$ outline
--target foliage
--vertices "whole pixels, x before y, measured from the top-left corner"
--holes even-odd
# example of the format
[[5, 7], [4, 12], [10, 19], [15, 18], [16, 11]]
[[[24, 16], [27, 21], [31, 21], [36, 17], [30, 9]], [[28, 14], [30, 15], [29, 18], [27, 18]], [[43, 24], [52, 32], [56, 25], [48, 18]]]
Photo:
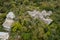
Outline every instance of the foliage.
[[12, 31], [15, 32], [16, 32], [22, 29], [22, 27], [20, 23], [18, 22], [17, 22], [13, 24], [13, 27]]
[[[13, 11], [16, 16], [15, 20], [14, 18], [15, 21], [13, 25], [12, 26], [11, 32], [9, 40], [60, 40], [60, 0], [0, 0], [0, 31], [4, 30], [2, 28], [2, 24], [4, 21], [6, 17], [6, 15], [9, 11]], [[36, 10], [40, 11], [44, 10], [49, 11], [49, 10], [53, 12], [53, 14], [49, 17], [54, 20], [53, 21], [50, 25], [45, 24], [42, 20], [38, 19], [34, 19], [26, 12], [29, 11], [33, 11], [31, 10]], [[17, 37], [20, 36], [19, 38]]]

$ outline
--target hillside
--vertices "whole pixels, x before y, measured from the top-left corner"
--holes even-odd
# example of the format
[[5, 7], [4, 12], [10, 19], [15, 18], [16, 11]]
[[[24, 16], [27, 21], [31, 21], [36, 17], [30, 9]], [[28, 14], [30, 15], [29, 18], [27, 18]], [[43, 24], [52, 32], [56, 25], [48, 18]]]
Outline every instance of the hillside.
[[[11, 32], [10, 30], [9, 34], [10, 32], [9, 40], [60, 40], [60, 0], [0, 0], [0, 31], [2, 32], [6, 32], [8, 31], [4, 30], [3, 26], [1, 25], [5, 22], [6, 16], [9, 12], [13, 12], [15, 16], [16, 17], [12, 20], [16, 21], [12, 24]], [[49, 25], [42, 21], [42, 20], [38, 18], [34, 19], [34, 18], [30, 16], [32, 15], [29, 15], [27, 11], [34, 11], [35, 10], [41, 12], [44, 10], [46, 10], [48, 13], [48, 11], [52, 11], [52, 14], [48, 17], [54, 21], [49, 24]]]

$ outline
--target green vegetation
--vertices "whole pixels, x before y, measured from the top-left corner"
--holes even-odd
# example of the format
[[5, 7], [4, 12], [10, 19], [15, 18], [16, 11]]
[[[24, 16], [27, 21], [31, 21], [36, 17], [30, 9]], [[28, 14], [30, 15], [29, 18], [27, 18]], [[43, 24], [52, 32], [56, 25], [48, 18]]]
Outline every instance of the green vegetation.
[[[0, 17], [0, 31], [4, 30], [2, 28], [2, 24], [4, 21], [6, 17], [6, 15], [9, 11], [13, 11], [16, 17], [14, 20], [15, 20], [15, 22], [12, 26], [11, 32], [9, 40], [60, 40], [60, 0], [0, 0], [0, 14], [1, 12]], [[54, 20], [53, 21], [50, 25], [45, 24], [43, 21], [42, 21], [38, 19], [33, 19], [27, 12], [27, 11], [31, 10], [29, 11], [36, 10], [40, 11], [44, 10], [49, 11], [49, 10], [53, 12], [53, 14], [49, 17]]]

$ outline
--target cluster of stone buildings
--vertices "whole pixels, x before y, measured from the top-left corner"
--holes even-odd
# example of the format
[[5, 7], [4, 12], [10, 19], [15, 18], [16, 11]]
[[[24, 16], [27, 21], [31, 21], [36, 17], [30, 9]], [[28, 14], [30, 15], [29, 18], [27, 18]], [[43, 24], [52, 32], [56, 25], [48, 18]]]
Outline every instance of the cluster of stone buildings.
[[[11, 29], [11, 26], [14, 22], [13, 18], [14, 20], [15, 16], [13, 12], [9, 12], [6, 17], [5, 22], [2, 24], [4, 29], [5, 30], [8, 32], [0, 32], [0, 39], [3, 40], [8, 40], [9, 36], [9, 33]], [[48, 17], [53, 13], [50, 11], [47, 12], [44, 10], [41, 12], [35, 10], [33, 11], [27, 11], [31, 17], [32, 16], [34, 18], [39, 18], [45, 22], [46, 24], [50, 24], [53, 20]]]

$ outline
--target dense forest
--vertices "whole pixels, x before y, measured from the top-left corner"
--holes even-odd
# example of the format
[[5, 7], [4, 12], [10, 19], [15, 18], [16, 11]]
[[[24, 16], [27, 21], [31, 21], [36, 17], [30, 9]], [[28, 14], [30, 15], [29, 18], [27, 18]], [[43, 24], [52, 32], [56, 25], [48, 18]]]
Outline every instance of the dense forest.
[[[14, 18], [15, 22], [12, 24], [12, 28], [11, 28], [9, 40], [60, 40], [60, 0], [0, 0], [0, 31], [6, 31], [4, 30], [2, 25], [5, 20], [7, 13], [11, 11], [14, 12], [14, 13], [16, 17]], [[48, 10], [52, 11], [52, 15], [49, 17], [54, 21], [52, 23], [48, 25], [41, 20], [38, 19], [40, 18], [34, 19], [26, 12], [29, 11], [34, 11], [32, 10], [36, 10], [41, 11], [43, 10], [50, 11]]]

